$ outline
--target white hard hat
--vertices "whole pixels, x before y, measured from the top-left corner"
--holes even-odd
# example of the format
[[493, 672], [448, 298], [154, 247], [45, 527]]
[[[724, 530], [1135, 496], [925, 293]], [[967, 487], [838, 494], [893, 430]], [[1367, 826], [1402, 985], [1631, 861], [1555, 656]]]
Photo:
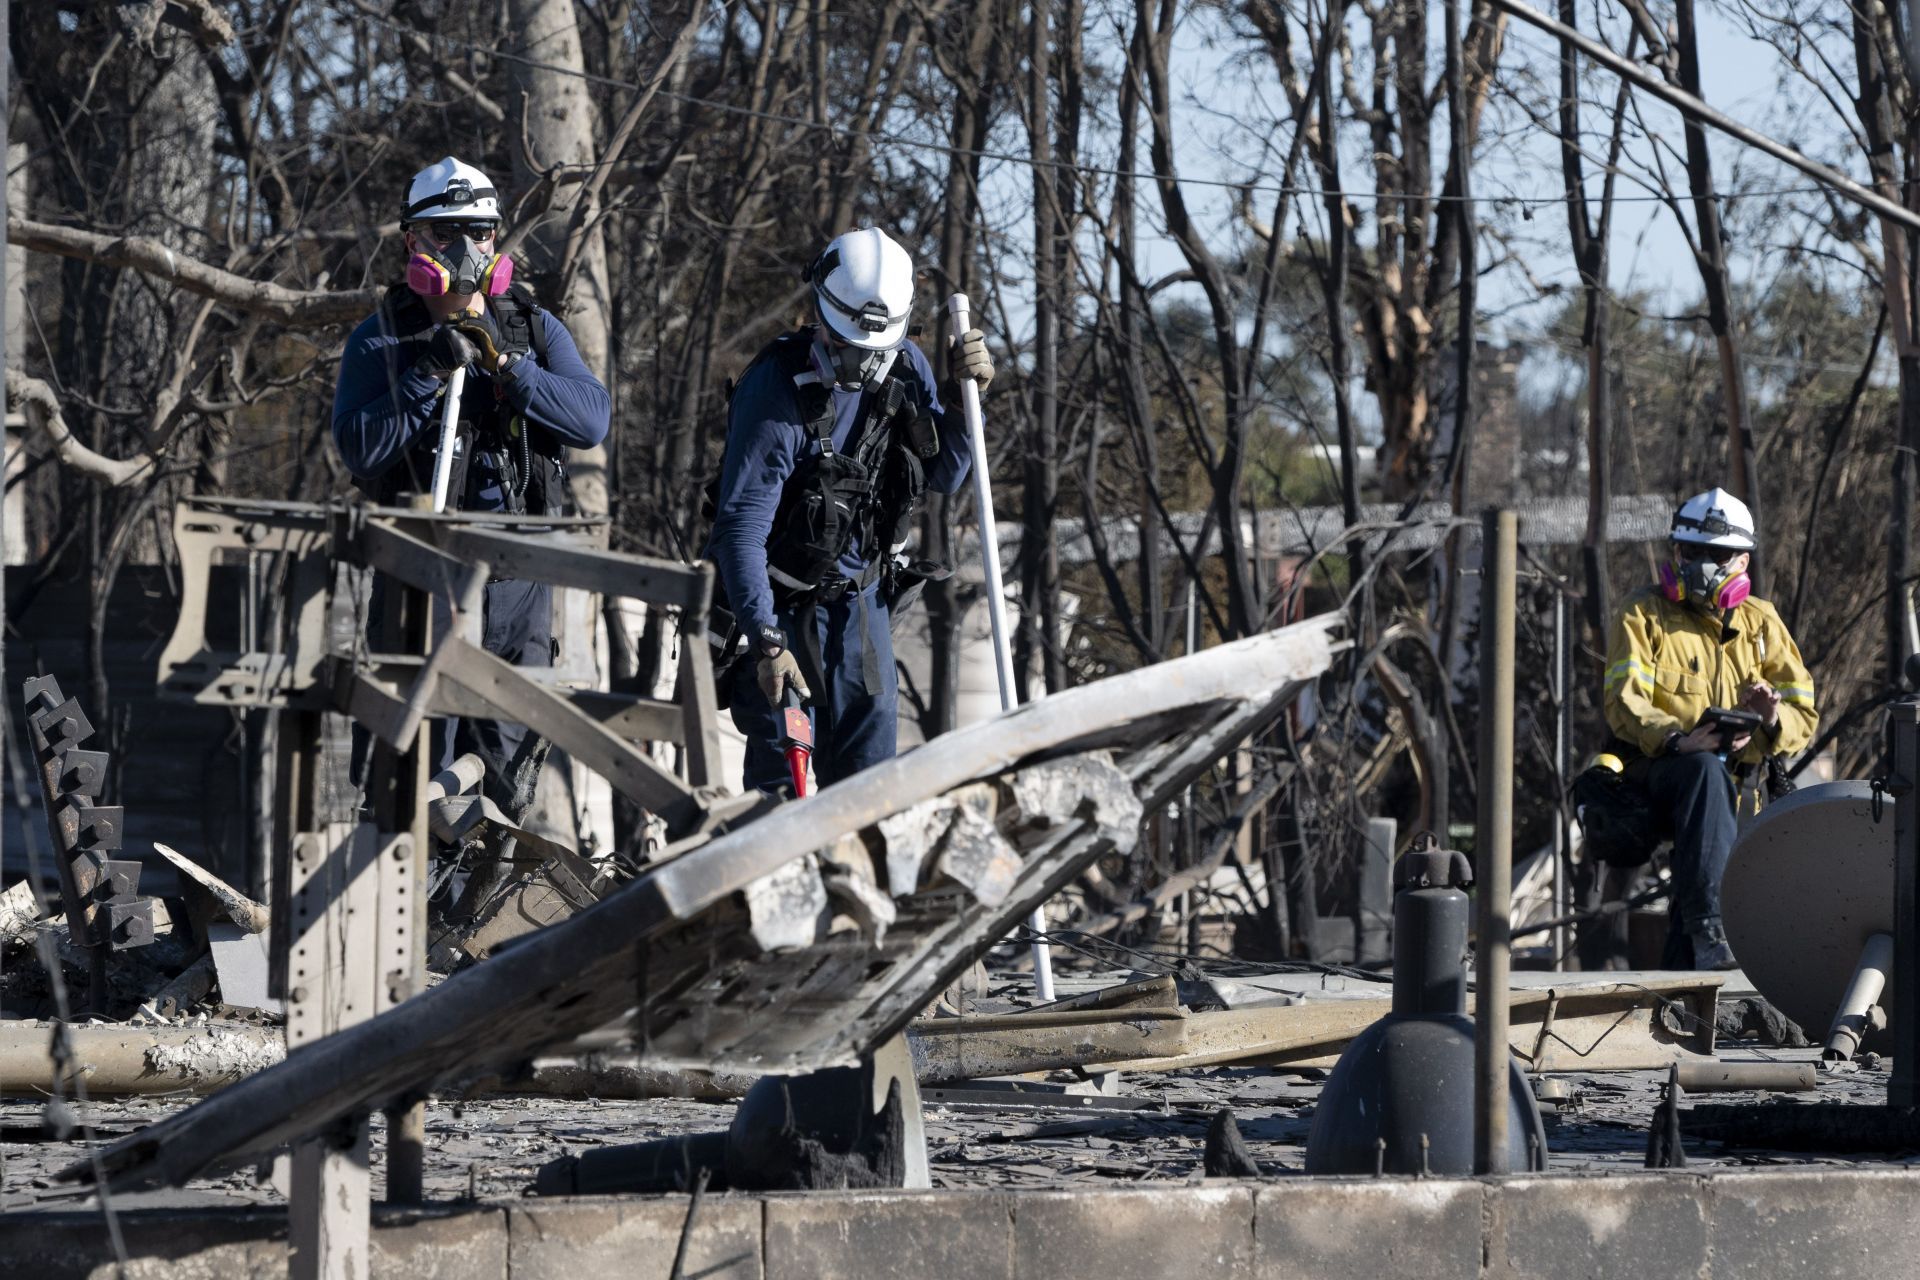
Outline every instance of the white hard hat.
[[906, 250], [880, 230], [869, 228], [848, 232], [834, 239], [814, 262], [808, 273], [823, 323], [843, 341], [867, 350], [887, 350], [898, 346], [905, 337], [914, 291], [912, 260]]
[[1673, 542], [1750, 552], [1756, 547], [1754, 523], [1750, 510], [1744, 503], [1724, 489], [1714, 488], [1686, 500], [1674, 514], [1670, 537]]
[[407, 195], [407, 204], [401, 218], [402, 223], [439, 219], [482, 220], [500, 221], [497, 193], [485, 174], [475, 167], [449, 156], [420, 171], [412, 178]]

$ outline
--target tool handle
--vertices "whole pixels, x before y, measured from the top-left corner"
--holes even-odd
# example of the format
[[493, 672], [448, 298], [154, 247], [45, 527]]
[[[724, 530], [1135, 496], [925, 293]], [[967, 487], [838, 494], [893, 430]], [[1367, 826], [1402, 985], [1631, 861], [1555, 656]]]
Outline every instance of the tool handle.
[[[988, 473], [988, 456], [977, 384], [972, 378], [957, 378], [965, 421], [968, 429], [972, 465], [971, 470], [985, 582], [985, 598], [989, 613], [1002, 711], [1011, 709], [1016, 701], [1014, 675], [1005, 609], [1005, 600], [995, 517]], [[953, 326], [952, 336], [956, 339], [969, 328], [970, 302], [964, 294], [955, 293], [947, 303]]]
[[445, 512], [458, 429], [459, 407], [467, 371], [464, 365], [452, 371], [445, 393], [443, 415], [432, 480], [432, 510], [436, 513]]
[[[996, 526], [988, 470], [988, 459], [978, 386], [972, 378], [960, 377], [957, 381], [969, 437], [972, 477], [985, 583], [985, 596], [990, 618], [1002, 712], [1016, 705], [1016, 688], [1008, 632]], [[1043, 1003], [1055, 999], [1049, 943], [1043, 940], [1048, 930], [1043, 903], [1035, 905], [1026, 922], [1038, 939], [1032, 943], [1036, 992]], [[965, 294], [957, 293], [950, 297], [948, 307], [953, 327], [951, 336], [956, 342], [970, 327], [970, 303]]]

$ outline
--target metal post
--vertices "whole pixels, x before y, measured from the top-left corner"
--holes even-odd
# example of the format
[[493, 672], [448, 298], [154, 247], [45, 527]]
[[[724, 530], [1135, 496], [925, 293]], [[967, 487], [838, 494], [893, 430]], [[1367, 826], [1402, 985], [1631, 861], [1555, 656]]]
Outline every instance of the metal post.
[[[1554, 918], [1562, 920], [1572, 914], [1571, 900], [1572, 866], [1567, 792], [1572, 770], [1571, 657], [1571, 601], [1566, 591], [1556, 582], [1554, 624], [1553, 702], [1555, 712], [1554, 735], [1554, 772], [1556, 791], [1554, 810], [1554, 855], [1552, 897]], [[1548, 934], [1554, 970], [1566, 969], [1571, 937], [1570, 929], [1562, 923]]]
[[354, 1280], [369, 1274], [371, 1248], [368, 1209], [370, 1190], [368, 1119], [362, 1114], [349, 1117], [332, 1131], [297, 1143], [292, 1152], [289, 1183], [288, 1274], [291, 1280]]
[[1894, 1005], [1890, 1015], [1894, 1055], [1887, 1092], [1887, 1104], [1901, 1109], [1920, 1105], [1920, 998], [1920, 900], [1920, 786], [1920, 698], [1910, 697], [1895, 703], [1890, 711], [1893, 759], [1886, 789], [1895, 796]]
[[[379, 875], [382, 906], [380, 936], [383, 960], [377, 978], [376, 1011], [390, 1008], [426, 987], [426, 964], [428, 852], [427, 793], [432, 725], [422, 718], [410, 744], [397, 752], [383, 743], [374, 748], [380, 766], [373, 770], [374, 791], [370, 796], [379, 830], [396, 835], [404, 831], [411, 839], [403, 846], [396, 840], [383, 854]], [[412, 1100], [387, 1109], [387, 1203], [416, 1204], [424, 1201], [425, 1103]], [[435, 611], [428, 593], [389, 581], [389, 635], [381, 638], [399, 650], [427, 659], [434, 650]], [[460, 601], [454, 600], [444, 624], [458, 631]]]
[[[1183, 861], [1186, 868], [1196, 865], [1200, 858], [1198, 821], [1194, 808], [1195, 788], [1190, 784], [1185, 790], [1182, 801], [1181, 841], [1184, 847]], [[1187, 592], [1185, 635], [1185, 653], [1190, 656], [1198, 650], [1197, 582], [1190, 579]], [[1180, 911], [1189, 953], [1198, 954], [1199, 935], [1197, 925], [1191, 912], [1192, 894], [1183, 891], [1180, 901]]]
[[1392, 961], [1391, 928], [1395, 908], [1392, 884], [1392, 867], [1397, 839], [1397, 821], [1392, 818], [1370, 817], [1365, 820], [1357, 894], [1355, 963], [1365, 966]]
[[[1005, 603], [997, 540], [997, 530], [990, 487], [989, 462], [977, 384], [970, 377], [958, 380], [973, 462], [971, 472], [985, 580], [985, 596], [989, 613], [1002, 712], [1012, 709], [1018, 702], [1005, 614]], [[1042, 1002], [1052, 1002], [1054, 993], [1049, 944], [1043, 940], [1047, 931], [1043, 905], [1034, 907], [1027, 923], [1038, 939], [1032, 945], [1036, 993]], [[955, 293], [948, 302], [953, 334], [956, 340], [970, 329], [970, 302], [964, 294]]]
[[1475, 841], [1476, 860], [1475, 1171], [1480, 1174], [1508, 1173], [1509, 1002], [1514, 683], [1517, 521], [1513, 512], [1489, 508], [1483, 519], [1483, 532], [1478, 816]]
[[[292, 918], [286, 1030], [289, 1054], [372, 1015], [380, 953], [379, 849], [372, 824], [337, 821], [295, 836], [288, 903], [275, 905], [276, 917], [284, 908]], [[360, 1112], [331, 1129], [297, 1140], [292, 1151], [293, 1174], [289, 1197], [290, 1273], [292, 1280], [338, 1280], [367, 1273], [370, 1180], [366, 1115]], [[322, 803], [317, 809], [339, 811], [337, 804]]]

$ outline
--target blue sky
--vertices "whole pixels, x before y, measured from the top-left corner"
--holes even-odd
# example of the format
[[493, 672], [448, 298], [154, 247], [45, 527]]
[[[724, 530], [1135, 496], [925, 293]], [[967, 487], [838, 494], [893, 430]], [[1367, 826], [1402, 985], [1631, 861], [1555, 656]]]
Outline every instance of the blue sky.
[[[1204, 181], [1241, 182], [1262, 171], [1277, 174], [1290, 130], [1273, 124], [1286, 110], [1271, 70], [1227, 31], [1216, 12], [1189, 9], [1175, 37], [1171, 66], [1176, 98], [1177, 156], [1187, 198], [1215, 251], [1225, 256], [1250, 242], [1231, 191]], [[1482, 263], [1509, 249], [1513, 260], [1485, 277], [1480, 294], [1484, 333], [1493, 338], [1533, 333], [1560, 302], [1537, 303], [1543, 284], [1576, 285], [1568, 247], [1558, 147], [1550, 132], [1513, 127], [1524, 118], [1512, 99], [1489, 106], [1489, 136], [1474, 169], [1480, 217], [1502, 234], [1481, 240]], [[1844, 154], [1839, 121], [1811, 89], [1795, 81], [1782, 86], [1781, 56], [1743, 30], [1736, 9], [1700, 4], [1703, 93], [1717, 107], [1740, 121], [1807, 147], [1826, 160]], [[1622, 180], [1614, 230], [1611, 282], [1617, 292], [1643, 294], [1664, 310], [1683, 311], [1700, 296], [1698, 275], [1671, 211], [1630, 181]], [[1031, 242], [1031, 174], [1023, 165], [991, 165], [987, 195], [990, 220], [1004, 228], [1007, 253], [1024, 256]], [[1807, 179], [1719, 134], [1712, 134], [1716, 185], [1725, 190], [1747, 181], [1767, 189], [1805, 187]], [[1524, 90], [1528, 73], [1541, 94], [1557, 88], [1557, 47], [1543, 32], [1511, 22], [1501, 65]], [[1783, 243], [1758, 248], [1759, 231], [1748, 226], [1761, 211], [1759, 201], [1732, 204], [1735, 274], [1750, 271], [1758, 254], [1783, 252]], [[1113, 64], [1111, 34], [1132, 12], [1095, 0], [1089, 15], [1090, 59]], [[1679, 113], [1640, 94], [1643, 123], [1678, 148], [1682, 145]], [[1177, 272], [1184, 264], [1173, 242], [1154, 233], [1144, 245], [1149, 278]], [[1587, 127], [1605, 129], [1613, 79], [1601, 73], [1589, 85]], [[1363, 165], [1365, 138], [1348, 138], [1345, 183], [1361, 191], [1372, 181]], [[1088, 162], [1113, 164], [1113, 130], [1094, 128], [1085, 141]], [[1159, 201], [1150, 184], [1140, 184], [1142, 233], [1161, 224]], [[1000, 301], [1015, 332], [1030, 323], [1030, 307], [1012, 295]], [[1015, 122], [996, 141], [1007, 151], [1025, 150], [1024, 129]], [[1296, 201], [1294, 216], [1318, 231], [1318, 201]], [[1643, 137], [1629, 142], [1628, 155], [1644, 168], [1652, 147]], [[1499, 195], [1539, 200], [1528, 219], [1514, 203], [1495, 204]], [[1436, 165], [1444, 164], [1445, 110], [1435, 128]], [[1605, 33], [1619, 48], [1625, 23], [1614, 19]], [[1262, 219], [1271, 213], [1272, 194], [1253, 197]], [[1851, 69], [1850, 49], [1829, 50], [1843, 70]], [[1678, 185], [1685, 175], [1669, 158], [1668, 175]], [[1442, 17], [1436, 5], [1432, 21], [1437, 44]], [[1588, 164], [1596, 197], [1599, 165]], [[1864, 164], [1842, 163], [1857, 176], [1864, 176]], [[1136, 167], [1149, 166], [1144, 146]], [[1441, 68], [1437, 47], [1431, 72]]]

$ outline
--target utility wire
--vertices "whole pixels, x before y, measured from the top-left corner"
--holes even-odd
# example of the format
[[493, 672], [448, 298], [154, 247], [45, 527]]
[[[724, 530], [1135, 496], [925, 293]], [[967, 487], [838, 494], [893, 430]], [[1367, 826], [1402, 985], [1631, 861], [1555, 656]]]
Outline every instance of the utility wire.
[[[847, 124], [773, 112], [660, 87], [656, 96], [736, 116], [820, 131], [849, 140], [878, 141], [955, 158], [990, 160], [1018, 166], [1100, 177], [1213, 188], [1251, 194], [1285, 195], [1323, 199], [1330, 194], [1351, 202], [1421, 201], [1447, 205], [1468, 198], [1439, 192], [1328, 191], [1312, 186], [1198, 177], [1053, 160], [1038, 163], [1029, 155], [981, 148], [962, 148], [885, 129], [867, 130]], [[418, 36], [485, 56], [611, 88], [640, 92], [642, 84], [532, 58], [417, 28], [335, 4], [328, 6], [343, 19], [380, 26], [399, 34]], [[1823, 193], [1833, 189], [1825, 184], [1813, 183], [1729, 192], [1708, 192], [1704, 198], [1720, 202]], [[1471, 199], [1501, 207], [1530, 209], [1563, 205], [1572, 193], [1565, 190], [1549, 195], [1477, 194]], [[1676, 199], [1691, 200], [1703, 197], [1687, 195], [1614, 195], [1613, 202], [1667, 204]], [[547, 173], [598, 168], [598, 161], [556, 162], [546, 167]]]

